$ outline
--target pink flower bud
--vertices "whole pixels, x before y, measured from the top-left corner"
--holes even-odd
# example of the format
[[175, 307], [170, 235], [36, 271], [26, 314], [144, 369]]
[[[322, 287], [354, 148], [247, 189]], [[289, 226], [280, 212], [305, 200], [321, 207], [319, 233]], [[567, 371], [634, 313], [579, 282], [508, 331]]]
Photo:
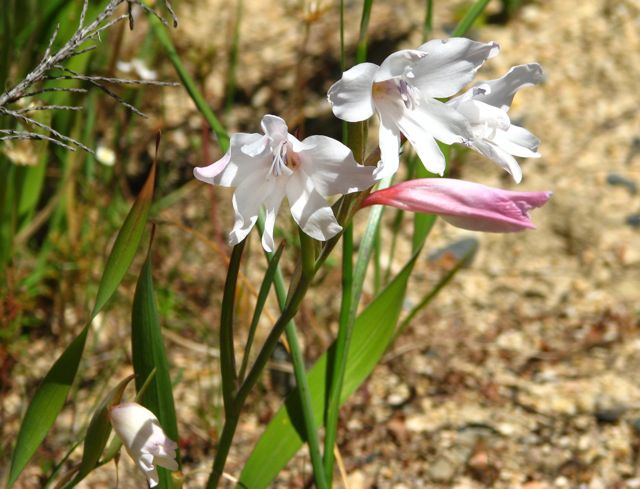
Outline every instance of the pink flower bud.
[[427, 178], [410, 180], [370, 194], [363, 203], [362, 207], [373, 205], [386, 205], [414, 212], [437, 214], [454, 226], [470, 230], [490, 232], [512, 232], [535, 228], [529, 217], [529, 210], [543, 206], [551, 196], [551, 192], [520, 192], [498, 189], [462, 180], [442, 178]]

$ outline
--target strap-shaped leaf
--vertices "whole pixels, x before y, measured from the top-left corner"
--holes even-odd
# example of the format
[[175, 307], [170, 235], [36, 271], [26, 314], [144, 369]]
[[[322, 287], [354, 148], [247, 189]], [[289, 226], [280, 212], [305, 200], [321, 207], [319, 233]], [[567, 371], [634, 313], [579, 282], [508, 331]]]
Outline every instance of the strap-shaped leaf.
[[[168, 437], [177, 442], [178, 434], [176, 415], [168, 362], [161, 331], [152, 275], [151, 255], [150, 249], [137, 283], [134, 299], [132, 314], [132, 355], [134, 370], [136, 377], [136, 388], [139, 392], [146, 379], [155, 368], [157, 374], [149, 383], [147, 389], [141, 397], [141, 403], [155, 414]], [[159, 467], [159, 488], [164, 489], [173, 487], [171, 473]], [[177, 462], [180, 466], [180, 456]]]
[[[355, 322], [346, 368], [341, 398], [341, 404], [356, 390], [369, 375], [384, 353], [393, 335], [401, 311], [408, 280], [418, 255], [417, 252], [399, 274], [361, 314]], [[297, 393], [292, 391], [284, 405], [270, 422], [246, 463], [240, 478], [241, 486], [253, 489], [266, 488], [303, 444], [304, 425]], [[334, 354], [335, 344], [322, 356], [308, 373], [313, 409], [318, 424], [322, 422], [321, 416], [326, 402], [327, 358]]]
[[76, 374], [82, 355], [91, 322], [109, 300], [124, 277], [137, 251], [146, 224], [153, 195], [156, 167], [155, 162], [143, 187], [120, 230], [106, 264], [99, 286], [94, 307], [89, 320], [78, 336], [70, 344], [54, 364], [37, 389], [23, 419], [14, 449], [8, 481], [7, 488], [12, 486], [45, 437], [61, 410]]

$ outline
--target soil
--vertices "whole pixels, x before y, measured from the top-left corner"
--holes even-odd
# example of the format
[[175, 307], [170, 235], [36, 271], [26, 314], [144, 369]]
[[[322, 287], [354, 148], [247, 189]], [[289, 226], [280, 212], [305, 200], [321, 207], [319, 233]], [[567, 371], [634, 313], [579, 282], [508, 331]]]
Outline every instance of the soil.
[[[528, 1], [507, 23], [485, 23], [468, 34], [475, 39], [500, 43], [502, 53], [480, 70], [479, 78], [497, 78], [517, 63], [540, 62], [546, 71], [544, 84], [520, 92], [509, 115], [541, 138], [542, 159], [522, 161], [525, 178], [518, 187], [496, 165], [473, 154], [458, 152], [453, 170], [457, 177], [504, 188], [554, 191], [550, 204], [532, 214], [537, 230], [513, 235], [472, 234], [438, 222], [430, 239], [430, 252], [472, 235], [480, 248], [475, 258], [401, 336], [372, 375], [342, 410], [339, 443], [348, 488], [640, 488], [640, 321], [640, 110], [640, 3], [636, 0]], [[158, 294], [175, 295], [178, 305], [163, 317], [173, 368], [181, 376], [176, 391], [186, 487], [201, 487], [209, 472], [219, 420], [210, 415], [219, 408], [217, 356], [211, 324], [217, 324], [227, 251], [221, 237], [231, 222], [226, 191], [216, 192], [216, 209], [211, 209], [211, 189], [195, 184], [191, 196], [163, 212], [156, 242]], [[339, 135], [340, 127], [332, 117], [324, 93], [340, 72], [337, 12], [330, 2], [313, 2], [307, 43], [298, 1], [283, 1], [267, 7], [263, 1], [245, 0], [240, 37], [236, 105], [223, 119], [229, 129], [256, 131], [259, 117], [266, 112], [280, 114], [307, 133]], [[181, 24], [174, 38], [213, 107], [222, 111], [228, 46], [235, 12], [225, 0], [179, 2], [177, 11]], [[127, 293], [95, 324], [96, 344], [92, 345], [82, 375], [93, 390], [78, 393], [78, 406], [91, 406], [107, 378], [123, 378], [129, 371]], [[164, 91], [149, 126], [162, 125], [176, 128], [165, 133], [166, 158], [178, 161], [176, 173], [186, 179], [191, 167], [218, 156], [212, 135], [203, 153], [191, 151], [191, 139], [201, 136], [201, 121], [184, 91]], [[370, 59], [378, 62], [397, 48], [416, 47], [422, 40], [423, 1], [374, 2], [370, 32]], [[301, 311], [309, 362], [324, 350], [335, 329], [339, 275], [335, 266]], [[282, 401], [274, 376], [255, 396], [239, 428], [226, 471], [234, 478], [266, 423]], [[13, 370], [17, 385], [2, 401], [7, 426], [16, 426], [26, 395], [53, 360], [50, 343], [33, 342], [32, 359], [19, 357]], [[88, 410], [69, 408], [37, 456], [39, 461], [60, 453], [61, 440], [82, 428]], [[425, 254], [411, 281], [406, 306], [409, 310], [435, 283], [441, 263]], [[306, 449], [302, 449], [272, 487], [308, 487], [311, 471]], [[436, 2], [433, 37], [445, 37], [467, 2]], [[347, 2], [347, 46], [353, 54], [358, 32], [360, 2]], [[144, 482], [126, 456], [121, 457], [119, 488], [140, 487]], [[114, 487], [115, 469], [110, 464], [95, 472], [81, 487]], [[263, 270], [244, 269], [249, 279], [239, 300], [242, 317], [251, 315], [251, 280]], [[37, 487], [42, 467], [32, 464], [21, 480], [21, 487]], [[165, 223], [175, 221], [199, 229], [208, 242]], [[390, 236], [392, 213], [388, 213], [382, 235], [384, 264]], [[399, 271], [410, 252], [401, 246], [392, 267]], [[164, 77], [174, 76], [166, 60], [157, 68]], [[262, 267], [257, 240], [249, 251]], [[71, 336], [59, 334], [57, 349], [62, 349]], [[375, 294], [369, 280], [364, 302]], [[499, 2], [490, 2], [489, 13], [498, 13]], [[266, 319], [259, 333], [264, 338], [270, 322]], [[276, 316], [275, 304], [268, 304], [268, 315]], [[410, 225], [402, 235], [408, 247]]]

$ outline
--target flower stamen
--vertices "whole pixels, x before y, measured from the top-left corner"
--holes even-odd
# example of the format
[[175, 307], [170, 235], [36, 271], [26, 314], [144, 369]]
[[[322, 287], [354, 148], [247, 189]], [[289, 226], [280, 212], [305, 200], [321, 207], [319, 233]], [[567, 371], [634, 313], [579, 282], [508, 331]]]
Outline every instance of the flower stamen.
[[274, 157], [270, 169], [270, 173], [275, 177], [279, 177], [284, 171], [287, 166], [287, 146], [286, 141], [282, 141], [274, 151]]

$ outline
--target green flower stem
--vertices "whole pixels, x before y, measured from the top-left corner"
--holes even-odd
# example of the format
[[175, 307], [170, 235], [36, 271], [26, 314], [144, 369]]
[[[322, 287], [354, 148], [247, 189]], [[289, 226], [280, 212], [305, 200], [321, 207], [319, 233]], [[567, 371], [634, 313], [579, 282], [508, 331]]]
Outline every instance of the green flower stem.
[[[361, 241], [355, 271], [352, 267], [353, 242], [352, 229], [350, 225], [345, 228], [343, 247], [343, 273], [342, 284], [343, 290], [335, 357], [328, 362], [332, 367], [332, 373], [327, 401], [325, 427], [324, 466], [330, 484], [333, 473], [334, 446], [337, 435], [337, 425], [342, 389], [351, 337], [364, 284], [367, 267], [373, 252], [375, 239], [383, 211], [383, 206], [373, 206], [369, 218], [368, 224]], [[391, 176], [379, 182], [379, 189], [386, 188], [391, 184]]]
[[366, 61], [367, 54], [368, 32], [368, 28], [373, 0], [364, 0], [360, 26], [360, 31], [356, 55], [356, 64], [362, 63]]
[[311, 279], [301, 278], [296, 280], [291, 289], [284, 311], [274, 325], [264, 344], [235, 397], [229, 416], [225, 421], [213, 467], [206, 486], [207, 489], [215, 489], [223, 472], [224, 466], [237, 425], [240, 413], [252, 388], [258, 382], [259, 378], [288, 323], [293, 319], [311, 283]]
[[[313, 468], [315, 482], [318, 489], [324, 489], [328, 488], [327, 482], [323, 468], [317, 427], [315, 421], [303, 353], [299, 342], [295, 323], [293, 319], [286, 324], [285, 332], [290, 349], [290, 353], [302, 408], [310, 456]], [[311, 280], [315, 272], [315, 241], [300, 230], [303, 276]], [[286, 289], [284, 280], [281, 270], [277, 266], [274, 279], [276, 293], [281, 310], [285, 310], [286, 300]], [[264, 222], [261, 215], [257, 226], [262, 231], [264, 226]], [[271, 258], [272, 253], [266, 253], [267, 258]]]
[[340, 404], [340, 398], [346, 365], [347, 354], [352, 330], [349, 326], [349, 317], [352, 309], [353, 289], [353, 228], [350, 224], [344, 231], [343, 238], [342, 277], [342, 294], [338, 333], [336, 341], [335, 356], [327, 362], [331, 367], [331, 375], [329, 392], [327, 398], [325, 425], [324, 456], [324, 468], [327, 481], [331, 484], [333, 476], [334, 460], [334, 446], [336, 441]]
[[237, 279], [239, 271], [241, 259], [246, 241], [245, 239], [233, 248], [229, 264], [224, 290], [222, 305], [220, 325], [220, 359], [222, 383], [222, 390], [225, 413], [225, 417], [230, 415], [233, 405], [234, 395], [237, 385], [237, 374], [235, 357], [233, 333], [234, 307]]
[[220, 146], [223, 151], [227, 150], [229, 146], [229, 136], [224, 128], [209, 106], [190, 75], [184, 66], [163, 24], [154, 15], [149, 15], [148, 17], [152, 33], [156, 37], [175, 69], [182, 83], [197, 107], [209, 125], [216, 135]]
[[243, 355], [243, 358], [239, 374], [240, 382], [244, 379], [250, 356], [251, 349], [259, 321], [274, 280], [275, 274], [278, 269], [278, 264], [284, 249], [284, 241], [278, 248], [275, 253], [268, 254], [269, 258], [268, 267], [262, 282], [254, 310], [254, 313], [248, 334]]
[[302, 408], [305, 427], [316, 487], [319, 489], [327, 489], [329, 486], [323, 469], [322, 458], [318, 434], [318, 429], [315, 422], [310, 392], [303, 354], [299, 343], [295, 324], [293, 320], [288, 322], [285, 328], [286, 337], [289, 344], [293, 368]]

